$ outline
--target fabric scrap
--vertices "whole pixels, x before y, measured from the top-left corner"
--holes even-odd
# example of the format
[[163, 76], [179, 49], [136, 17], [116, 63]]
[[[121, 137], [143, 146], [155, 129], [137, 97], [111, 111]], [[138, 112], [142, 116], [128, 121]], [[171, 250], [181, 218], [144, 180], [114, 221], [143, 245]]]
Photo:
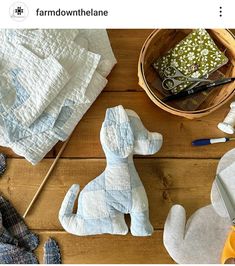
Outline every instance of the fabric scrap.
[[2, 196], [0, 196], [0, 211], [2, 215], [3, 219], [3, 225], [4, 227], [10, 234], [12, 236], [18, 241], [18, 245], [27, 249], [28, 250], [33, 250], [38, 246], [39, 242], [38, 236], [30, 231], [28, 227], [25, 223], [23, 219], [16, 210], [11, 203]]
[[0, 264], [36, 264], [39, 262], [33, 252], [34, 249], [38, 246], [39, 242], [38, 236], [30, 231], [27, 226], [22, 219], [15, 209], [8, 200], [7, 200], [2, 196], [0, 196]]
[[43, 263], [46, 264], [61, 264], [61, 256], [60, 249], [57, 242], [54, 239], [50, 238], [45, 242], [44, 247], [44, 254]]
[[5, 154], [1, 153], [0, 154], [0, 177], [3, 175], [6, 170], [7, 164], [7, 158]]
[[[0, 196], [0, 264], [39, 264], [38, 260], [33, 251], [38, 247], [39, 243], [39, 237], [35, 234], [29, 230], [23, 219], [18, 213], [11, 203], [6, 199], [2, 196]], [[44, 260], [43, 258], [45, 264], [61, 264], [61, 256], [59, 247], [57, 242], [53, 239], [49, 238], [44, 245]]]

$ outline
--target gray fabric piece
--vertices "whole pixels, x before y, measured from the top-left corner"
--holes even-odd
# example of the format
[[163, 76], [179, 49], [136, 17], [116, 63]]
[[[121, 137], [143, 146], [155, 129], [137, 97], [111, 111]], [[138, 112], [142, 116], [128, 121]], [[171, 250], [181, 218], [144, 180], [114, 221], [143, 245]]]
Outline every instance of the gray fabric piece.
[[0, 154], [0, 177], [3, 175], [6, 169], [7, 165], [7, 158], [5, 154], [1, 153]]
[[38, 264], [38, 262], [36, 257], [33, 253], [22, 248], [17, 247], [19, 246], [12, 245], [5, 243], [6, 244], [1, 244], [0, 251], [0, 263], [3, 264]]
[[14, 208], [8, 200], [1, 196], [0, 199], [0, 264], [33, 264], [38, 263], [37, 259], [33, 252], [34, 249], [38, 246], [39, 242], [37, 235], [33, 234], [28, 228], [21, 217]]
[[45, 242], [44, 247], [44, 254], [43, 263], [46, 264], [61, 264], [61, 257], [60, 250], [58, 244], [54, 239], [50, 238]]
[[[210, 264], [215, 263], [220, 263], [221, 253], [231, 225], [230, 219], [226, 217], [225, 209], [222, 203], [222, 199], [218, 196], [218, 192], [215, 184], [213, 184], [212, 191], [212, 205], [207, 206], [198, 210], [186, 221], [186, 213], [183, 207], [179, 205], [174, 205], [169, 212], [164, 228], [163, 242], [170, 256], [178, 263], [185, 263], [189, 264], [196, 263], [206, 263]], [[230, 187], [228, 187], [231, 194], [234, 195], [234, 172], [235, 150], [232, 150], [223, 156], [220, 161], [217, 168], [217, 174], [219, 173], [225, 181], [229, 180]]]
[[[11, 203], [2, 196], [0, 196], [0, 264], [38, 264], [37, 258], [34, 253], [34, 250], [38, 247], [39, 243], [39, 239], [37, 235], [31, 232], [20, 215], [18, 213]], [[61, 257], [59, 248], [57, 242], [50, 238], [46, 242], [44, 246], [44, 264], [57, 264], [61, 263]]]
[[179, 205], [174, 205], [171, 209], [168, 215], [164, 228], [164, 234], [163, 238], [165, 247], [172, 258], [179, 264], [202, 264], [206, 263], [210, 264], [215, 263], [220, 263], [220, 258], [224, 243], [225, 242], [230, 225], [230, 221], [228, 219], [218, 216], [211, 205], [209, 205], [196, 211], [186, 222], [186, 213], [184, 208]]

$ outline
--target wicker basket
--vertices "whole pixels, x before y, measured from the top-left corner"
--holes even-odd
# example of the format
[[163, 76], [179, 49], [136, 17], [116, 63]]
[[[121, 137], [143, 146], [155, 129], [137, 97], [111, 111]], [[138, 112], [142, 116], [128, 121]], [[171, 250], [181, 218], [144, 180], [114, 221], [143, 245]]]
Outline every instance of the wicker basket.
[[[198, 118], [209, 114], [219, 108], [233, 97], [235, 93], [235, 86], [234, 82], [223, 86], [222, 88], [213, 90], [203, 103], [200, 106], [196, 111], [186, 111], [177, 109], [169, 104], [164, 103], [162, 100], [162, 96], [153, 84], [161, 84], [160, 79], [151, 65], [155, 59], [161, 56], [173, 47], [192, 31], [188, 29], [181, 29], [177, 30], [171, 29], [159, 29], [152, 32], [145, 42], [141, 50], [138, 65], [138, 70], [139, 84], [145, 91], [152, 101], [158, 106], [164, 110], [173, 114], [191, 119]], [[225, 55], [229, 58], [229, 62], [219, 70], [227, 77], [235, 77], [235, 37], [228, 29], [211, 29], [207, 30], [221, 51], [225, 51]], [[158, 78], [160, 82], [152, 82]]]

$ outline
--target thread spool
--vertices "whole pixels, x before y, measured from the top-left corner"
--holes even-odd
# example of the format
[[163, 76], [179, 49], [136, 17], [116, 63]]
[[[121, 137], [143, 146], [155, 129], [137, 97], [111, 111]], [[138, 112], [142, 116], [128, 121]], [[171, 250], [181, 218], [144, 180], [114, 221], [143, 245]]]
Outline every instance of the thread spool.
[[234, 134], [235, 130], [234, 128], [235, 124], [235, 102], [232, 102], [230, 105], [231, 110], [230, 111], [225, 118], [223, 122], [221, 122], [218, 124], [218, 128], [222, 131], [228, 134]]

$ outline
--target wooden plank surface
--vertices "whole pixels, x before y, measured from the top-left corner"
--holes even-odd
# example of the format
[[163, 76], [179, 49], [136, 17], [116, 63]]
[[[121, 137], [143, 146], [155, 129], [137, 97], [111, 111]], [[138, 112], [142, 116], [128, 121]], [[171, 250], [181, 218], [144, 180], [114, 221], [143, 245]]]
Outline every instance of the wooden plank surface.
[[[181, 204], [186, 208], [188, 215], [192, 214], [196, 209], [209, 204], [209, 200], [211, 185], [214, 178], [218, 160], [174, 159], [136, 159], [135, 164], [146, 190], [149, 199], [150, 211], [150, 219], [155, 229], [162, 229], [167, 215], [170, 208], [173, 204]], [[100, 174], [105, 169], [105, 160], [101, 159], [61, 159], [33, 208], [26, 218], [27, 223], [32, 229], [55, 230], [61, 230], [62, 228], [58, 220], [58, 213], [63, 199], [67, 191], [72, 184], [77, 183], [83, 188], [86, 184]], [[47, 170], [52, 162], [51, 158], [46, 160], [34, 167], [22, 159], [10, 159], [7, 171], [0, 181], [1, 192], [13, 202], [18, 211], [23, 214]]]
[[63, 232], [40, 232], [39, 233], [41, 244], [36, 251], [37, 256], [40, 258], [40, 262], [42, 262], [43, 254], [43, 243], [50, 237], [54, 238], [61, 244], [63, 263], [73, 264], [74, 263], [95, 263], [93, 264], [100, 263], [120, 263], [122, 264], [127, 263], [127, 264], [136, 263], [174, 263], [167, 253], [162, 244], [162, 231], [157, 231], [150, 237], [134, 237], [129, 234], [125, 236], [116, 236], [108, 235], [84, 237], [80, 237], [67, 234]]
[[[142, 91], [141, 86], [140, 88], [138, 84], [137, 69], [138, 61], [141, 49], [145, 41], [148, 36], [152, 31], [152, 29], [141, 30], [135, 29], [117, 30], [119, 29], [109, 29], [108, 32], [113, 50], [115, 55], [117, 59], [117, 64], [110, 74], [108, 78], [108, 83], [104, 91]], [[118, 76], [118, 82], [116, 81]]]

